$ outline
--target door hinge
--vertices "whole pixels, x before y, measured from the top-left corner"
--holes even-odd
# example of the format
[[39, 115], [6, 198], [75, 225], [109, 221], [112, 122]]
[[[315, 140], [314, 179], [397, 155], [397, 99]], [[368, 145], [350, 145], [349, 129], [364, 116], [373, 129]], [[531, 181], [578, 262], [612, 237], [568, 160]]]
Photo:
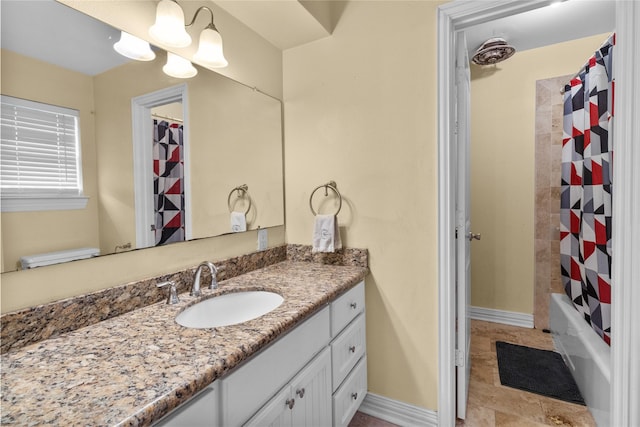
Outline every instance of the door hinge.
[[464, 351], [463, 351], [456, 349], [455, 352], [455, 365], [459, 367], [464, 367], [465, 365], [465, 356]]

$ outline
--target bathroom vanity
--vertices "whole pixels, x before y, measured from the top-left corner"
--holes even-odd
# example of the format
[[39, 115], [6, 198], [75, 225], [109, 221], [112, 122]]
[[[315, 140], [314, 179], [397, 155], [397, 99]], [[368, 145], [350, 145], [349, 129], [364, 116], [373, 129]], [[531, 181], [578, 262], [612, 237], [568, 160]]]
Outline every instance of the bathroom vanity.
[[[91, 325], [4, 353], [2, 359], [2, 422], [7, 424], [162, 425], [294, 425], [307, 424], [346, 426], [364, 398], [367, 390], [364, 294], [364, 278], [368, 271], [366, 267], [326, 265], [312, 262], [283, 261], [222, 281], [218, 290], [204, 290], [202, 298], [194, 298], [182, 293], [178, 304], [155, 303]], [[285, 301], [276, 309], [258, 318], [240, 324], [207, 329], [184, 328], [174, 321], [178, 313], [201, 300], [221, 294], [249, 290], [264, 290], [281, 294]]]
[[227, 375], [211, 384], [200, 394], [174, 411], [156, 425], [163, 426], [185, 425], [194, 426], [267, 426], [271, 425], [292, 426], [308, 425], [321, 426], [346, 426], [364, 398], [367, 389], [364, 299], [364, 282], [360, 283]]

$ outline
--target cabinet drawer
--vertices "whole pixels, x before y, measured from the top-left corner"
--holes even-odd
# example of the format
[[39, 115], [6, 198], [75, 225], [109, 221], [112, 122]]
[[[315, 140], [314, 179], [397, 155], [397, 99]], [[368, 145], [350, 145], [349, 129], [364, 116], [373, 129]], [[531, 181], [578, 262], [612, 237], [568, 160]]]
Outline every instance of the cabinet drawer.
[[360, 313], [364, 310], [365, 301], [364, 286], [364, 281], [363, 281], [331, 303], [331, 336], [336, 337], [343, 328], [348, 324]]
[[333, 396], [333, 427], [347, 426], [355, 413], [361, 404], [367, 392], [367, 370], [366, 355], [358, 363], [338, 390]]
[[331, 343], [331, 352], [333, 371], [332, 377], [333, 385], [333, 392], [337, 389], [348, 374], [361, 357], [364, 355], [366, 347], [366, 340], [365, 313], [362, 313]]
[[329, 306], [325, 308], [291, 331], [227, 376], [221, 379], [221, 398], [222, 426], [229, 427], [242, 425], [297, 373], [316, 354], [329, 343]]

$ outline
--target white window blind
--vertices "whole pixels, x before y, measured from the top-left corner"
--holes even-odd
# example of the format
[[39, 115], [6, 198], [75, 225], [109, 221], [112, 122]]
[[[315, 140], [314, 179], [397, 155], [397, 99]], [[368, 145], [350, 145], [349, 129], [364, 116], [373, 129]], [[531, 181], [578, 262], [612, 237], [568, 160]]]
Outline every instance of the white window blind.
[[78, 111], [70, 109], [6, 96], [1, 96], [1, 137], [0, 172], [2, 197], [29, 197], [82, 196], [82, 179], [80, 155]]

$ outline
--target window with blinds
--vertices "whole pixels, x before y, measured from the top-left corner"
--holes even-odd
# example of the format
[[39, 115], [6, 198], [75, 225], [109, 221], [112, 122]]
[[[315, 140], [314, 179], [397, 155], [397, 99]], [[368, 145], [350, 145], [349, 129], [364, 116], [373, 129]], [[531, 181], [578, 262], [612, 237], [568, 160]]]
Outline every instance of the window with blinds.
[[[1, 107], [0, 188], [4, 210], [10, 199], [44, 199], [49, 198], [60, 199], [82, 197], [83, 192], [79, 136], [79, 116], [78, 111], [66, 108], [5, 96], [1, 96]], [[34, 206], [33, 209], [14, 209], [17, 210], [38, 210], [47, 208]]]

